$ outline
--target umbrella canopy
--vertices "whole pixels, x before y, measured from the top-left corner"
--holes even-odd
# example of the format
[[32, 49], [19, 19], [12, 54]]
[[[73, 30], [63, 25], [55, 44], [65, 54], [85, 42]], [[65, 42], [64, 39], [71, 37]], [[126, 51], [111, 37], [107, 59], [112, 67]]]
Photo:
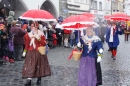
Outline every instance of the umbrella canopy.
[[110, 16], [112, 17], [109, 17], [113, 20], [122, 21], [123, 20], [124, 21], [128, 21], [130, 19], [128, 15], [123, 13], [116, 13]]
[[23, 19], [37, 21], [56, 21], [56, 20], [51, 13], [48, 12], [48, 11], [36, 9], [37, 10], [29, 10], [26, 12], [21, 16], [20, 15], [20, 19]]
[[104, 19], [107, 20], [111, 20], [111, 15], [108, 15], [104, 16]]
[[96, 17], [91, 13], [88, 12], [81, 14], [84, 15], [93, 19]]
[[66, 19], [62, 22], [62, 27], [65, 29], [84, 29], [89, 26], [92, 26], [96, 23], [93, 21], [94, 20], [86, 16], [82, 15], [73, 15], [75, 16], [71, 16]]

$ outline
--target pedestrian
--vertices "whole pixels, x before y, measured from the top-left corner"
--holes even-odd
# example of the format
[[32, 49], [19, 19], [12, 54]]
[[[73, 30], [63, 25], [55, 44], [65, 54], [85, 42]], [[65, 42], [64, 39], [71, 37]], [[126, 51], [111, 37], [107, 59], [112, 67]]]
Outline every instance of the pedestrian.
[[0, 8], [0, 18], [1, 16], [2, 20], [3, 23], [6, 19], [4, 7]]
[[14, 19], [14, 15], [15, 15], [14, 11], [9, 11], [9, 15], [7, 19], [7, 31], [9, 35], [10, 33], [9, 32], [13, 21]]
[[[8, 63], [9, 62], [8, 51], [8, 37], [5, 27], [2, 31], [1, 40], [1, 46], [2, 56], [4, 64]], [[3, 27], [3, 25], [0, 25], [0, 27]]]
[[55, 27], [56, 29], [57, 42], [57, 45], [60, 46], [61, 46], [62, 40], [62, 29], [61, 22], [58, 22]]
[[8, 39], [8, 51], [9, 61], [10, 63], [14, 63], [14, 44], [13, 40], [14, 38], [14, 34], [10, 34], [10, 37]]
[[111, 27], [111, 22], [109, 20], [108, 23], [106, 27], [104, 38], [106, 42], [107, 43], [109, 48], [108, 51], [112, 51], [110, 49], [109, 43], [108, 45], [109, 41], [109, 38], [108, 40], [109, 34], [108, 33]]
[[108, 42], [108, 44], [110, 48], [112, 56], [110, 56], [114, 59], [112, 60], [116, 60], [116, 58], [117, 48], [120, 42], [119, 41], [118, 33], [119, 34], [121, 35], [122, 33], [121, 28], [117, 27], [116, 22], [114, 21], [112, 21], [112, 27], [111, 25], [110, 30], [109, 28], [106, 35], [106, 39]]
[[[1, 38], [2, 32], [2, 31], [4, 27], [0, 27], [0, 59], [2, 57], [2, 53], [1, 46], [1, 40], [2, 36]], [[2, 19], [4, 18], [0, 17], [0, 26], [3, 26], [2, 21]]]
[[72, 30], [69, 38], [70, 38], [70, 48], [74, 48], [75, 36], [74, 30]]
[[25, 57], [25, 61], [24, 64], [22, 75], [27, 78], [27, 83], [26, 81], [25, 86], [31, 86], [31, 82], [32, 78], [38, 78], [36, 84], [41, 84], [41, 78], [44, 77], [51, 75], [49, 63], [47, 57], [46, 53], [45, 55], [41, 55], [38, 49], [41, 46], [46, 46], [46, 40], [44, 35], [43, 32], [42, 33], [39, 29], [38, 31], [38, 26], [40, 26], [35, 23], [32, 23], [31, 26], [31, 32], [28, 33], [25, 38], [26, 38], [25, 43], [25, 48], [23, 53], [23, 57]]
[[125, 26], [124, 31], [125, 37], [125, 41], [128, 41], [128, 37], [130, 33], [130, 27], [126, 25]]
[[71, 30], [68, 30], [64, 29], [64, 47], [67, 48], [68, 46], [69, 36], [71, 32]]
[[20, 26], [22, 25], [20, 24], [14, 20], [12, 23], [12, 27], [10, 29], [10, 33], [13, 34], [14, 34], [14, 41], [13, 39], [14, 43], [14, 57], [16, 61], [22, 61], [22, 55], [24, 43], [24, 36], [27, 32], [23, 30]]
[[82, 55], [81, 55], [79, 68], [78, 77], [78, 86], [93, 86], [102, 85], [102, 75], [101, 71], [100, 62], [102, 57], [103, 51], [103, 46], [101, 40], [98, 36], [94, 35], [94, 29], [92, 27], [88, 27], [86, 30], [86, 35], [81, 37], [80, 40], [80, 41], [77, 45], [78, 47], [83, 49], [82, 51]]

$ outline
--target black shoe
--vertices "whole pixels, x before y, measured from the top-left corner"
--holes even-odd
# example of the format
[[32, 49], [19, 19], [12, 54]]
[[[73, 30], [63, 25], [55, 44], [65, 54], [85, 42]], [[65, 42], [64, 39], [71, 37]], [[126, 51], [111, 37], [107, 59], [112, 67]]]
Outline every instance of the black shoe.
[[113, 57], [113, 60], [116, 60], [116, 57]]
[[27, 83], [26, 81], [25, 86], [31, 86], [31, 80], [27, 80]]
[[109, 48], [108, 51], [111, 51]]
[[41, 78], [38, 78], [36, 83], [37, 85], [41, 84]]

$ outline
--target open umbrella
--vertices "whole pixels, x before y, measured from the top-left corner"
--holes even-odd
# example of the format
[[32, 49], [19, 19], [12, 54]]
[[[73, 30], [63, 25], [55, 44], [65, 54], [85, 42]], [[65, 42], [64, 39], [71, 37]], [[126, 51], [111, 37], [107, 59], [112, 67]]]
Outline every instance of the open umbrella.
[[96, 17], [91, 13], [88, 12], [81, 14], [84, 15], [90, 18], [94, 19]]
[[111, 20], [111, 15], [108, 15], [104, 16], [104, 19], [107, 20]]
[[56, 20], [51, 13], [48, 12], [48, 11], [36, 9], [37, 10], [29, 10], [26, 12], [21, 16], [20, 15], [20, 19], [23, 19], [37, 21], [56, 21]]
[[112, 15], [111, 14], [111, 18], [110, 16], [111, 20], [118, 21], [123, 21], [121, 20], [126, 21], [130, 20], [129, 16], [126, 14], [118, 12], [119, 13], [116, 13]]
[[[84, 15], [73, 15], [75, 16], [71, 16], [66, 19], [62, 22], [62, 25], [63, 29], [68, 29], [73, 30], [74, 29], [75, 30], [86, 29], [86, 27], [91, 26], [93, 26], [95, 23], [93, 19]], [[68, 61], [72, 56], [75, 57], [75, 61], [76, 60], [80, 59], [78, 58], [81, 57], [81, 51], [73, 50], [72, 51], [72, 52], [70, 56], [68, 57]], [[80, 40], [80, 34], [79, 36], [80, 32], [78, 30], [78, 43]]]
[[66, 19], [61, 23], [63, 24], [61, 24], [64, 29], [84, 29], [89, 26], [92, 26], [96, 23], [93, 21], [94, 20], [86, 16], [82, 15], [74, 15], [72, 16], [71, 16]]

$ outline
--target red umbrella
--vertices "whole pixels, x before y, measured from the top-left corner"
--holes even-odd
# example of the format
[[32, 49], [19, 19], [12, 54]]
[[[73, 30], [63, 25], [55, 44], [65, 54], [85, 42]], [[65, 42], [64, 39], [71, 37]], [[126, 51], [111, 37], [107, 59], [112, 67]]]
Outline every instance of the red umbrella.
[[23, 14], [20, 18], [23, 19], [31, 20], [36, 21], [56, 21], [56, 20], [53, 16], [53, 15], [48, 12], [48, 11], [36, 9], [37, 10], [29, 10]]
[[128, 15], [123, 13], [117, 13], [113, 14], [110, 18], [113, 20], [123, 21], [122, 20], [126, 21], [130, 19]]
[[94, 20], [86, 16], [82, 15], [73, 15], [75, 16], [71, 16], [66, 19], [62, 22], [62, 27], [65, 29], [84, 29], [88, 26], [91, 26], [95, 24], [95, 22], [93, 21]]
[[107, 20], [111, 20], [111, 15], [108, 15], [104, 16], [104, 19]]
[[93, 19], [96, 17], [91, 13], [88, 12], [81, 14], [84, 15]]

